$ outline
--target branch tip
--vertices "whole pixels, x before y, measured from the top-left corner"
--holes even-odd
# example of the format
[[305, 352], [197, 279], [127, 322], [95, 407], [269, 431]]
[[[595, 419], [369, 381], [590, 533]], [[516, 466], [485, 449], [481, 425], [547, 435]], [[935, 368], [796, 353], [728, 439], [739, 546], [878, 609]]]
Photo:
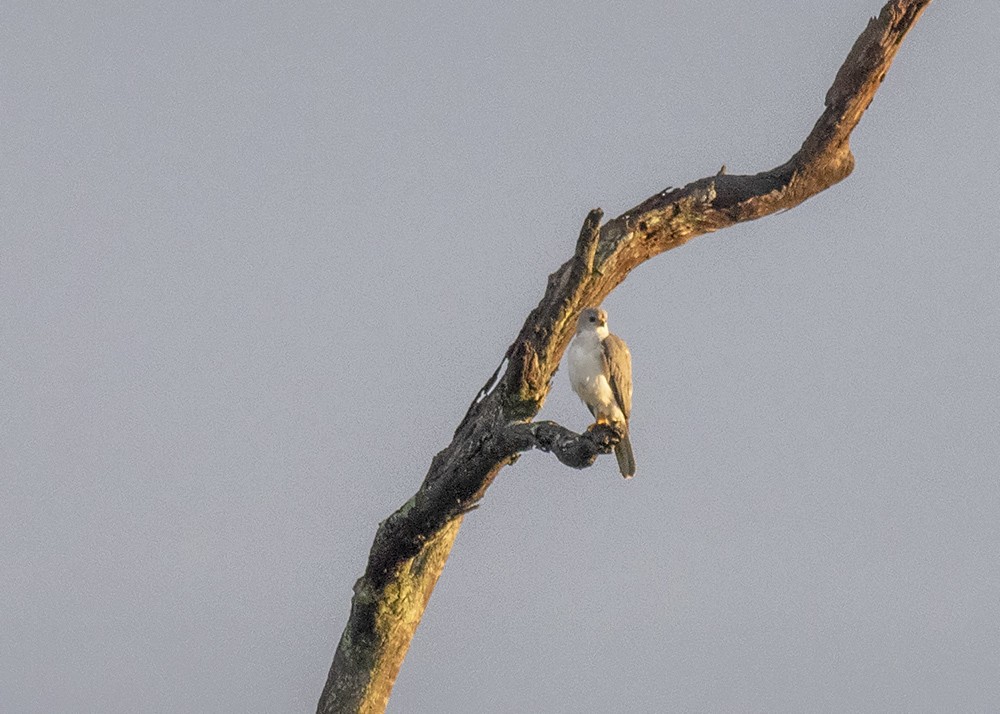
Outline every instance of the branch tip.
[[576, 247], [575, 256], [578, 262], [583, 267], [584, 275], [593, 272], [595, 255], [600, 236], [600, 223], [603, 216], [603, 209], [595, 208], [589, 212], [581, 228]]

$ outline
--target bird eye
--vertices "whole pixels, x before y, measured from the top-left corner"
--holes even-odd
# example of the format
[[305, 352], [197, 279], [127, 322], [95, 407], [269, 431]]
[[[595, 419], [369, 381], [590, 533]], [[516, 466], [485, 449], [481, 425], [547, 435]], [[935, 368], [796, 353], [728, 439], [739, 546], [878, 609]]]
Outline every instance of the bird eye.
[[588, 321], [592, 323], [596, 321], [596, 319], [594, 316], [590, 316]]

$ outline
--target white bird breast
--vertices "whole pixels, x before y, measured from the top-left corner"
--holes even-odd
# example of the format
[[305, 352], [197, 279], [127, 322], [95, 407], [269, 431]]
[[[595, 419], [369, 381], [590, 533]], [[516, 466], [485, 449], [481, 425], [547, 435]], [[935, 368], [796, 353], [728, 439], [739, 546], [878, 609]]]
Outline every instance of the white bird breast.
[[604, 373], [604, 350], [597, 333], [579, 333], [571, 343], [568, 354], [569, 377], [572, 388], [585, 404], [593, 408], [595, 417], [602, 417], [614, 422], [624, 422], [625, 418], [618, 405], [613, 391]]

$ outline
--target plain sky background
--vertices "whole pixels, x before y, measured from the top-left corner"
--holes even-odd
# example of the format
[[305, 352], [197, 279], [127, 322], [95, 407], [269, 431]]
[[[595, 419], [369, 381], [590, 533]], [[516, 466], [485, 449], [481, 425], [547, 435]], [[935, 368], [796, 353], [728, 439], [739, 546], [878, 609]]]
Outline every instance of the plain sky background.
[[[0, 12], [0, 704], [3, 712], [313, 712], [378, 522], [409, 498], [544, 289], [546, 277], [570, 255], [583, 217], [595, 205], [616, 216], [655, 192], [717, 172], [753, 173], [785, 162], [820, 115], [824, 93], [878, 1], [680, 1], [664, 3], [95, 3], [5, 2]], [[610, 457], [579, 473], [535, 452], [504, 471], [464, 526], [399, 677], [390, 712], [993, 711], [1000, 709], [1000, 149], [1000, 3], [936, 1], [915, 27], [852, 139], [858, 167], [846, 181], [787, 213], [710, 235], [643, 265], [604, 304], [634, 354], [633, 440], [639, 476], [624, 483]], [[589, 418], [561, 371], [540, 417], [583, 429]]]

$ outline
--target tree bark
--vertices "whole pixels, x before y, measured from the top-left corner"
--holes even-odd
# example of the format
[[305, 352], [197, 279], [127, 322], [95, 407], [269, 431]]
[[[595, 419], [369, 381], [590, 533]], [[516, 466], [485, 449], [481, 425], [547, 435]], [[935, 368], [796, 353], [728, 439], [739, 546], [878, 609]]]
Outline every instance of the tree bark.
[[859, 36], [826, 95], [825, 109], [797, 153], [781, 166], [753, 175], [727, 175], [724, 168], [715, 176], [699, 179], [681, 188], [663, 190], [601, 227], [602, 212], [595, 208], [586, 218], [572, 257], [548, 278], [547, 289], [486, 385], [480, 390], [455, 432], [451, 443], [434, 457], [418, 493], [379, 525], [364, 574], [355, 584], [350, 617], [340, 640], [318, 708], [319, 713], [383, 713], [404, 657], [466, 513], [474, 509], [500, 470], [529, 448], [552, 452], [563, 463], [580, 469], [592, 464], [598, 455], [610, 453], [620, 436], [612, 427], [598, 427], [579, 435], [551, 422], [530, 422], [542, 406], [581, 309], [598, 305], [638, 265], [697, 236], [796, 206], [850, 175], [855, 161], [849, 147], [849, 136], [874, 97], [903, 39], [931, 0], [890, 0]]

